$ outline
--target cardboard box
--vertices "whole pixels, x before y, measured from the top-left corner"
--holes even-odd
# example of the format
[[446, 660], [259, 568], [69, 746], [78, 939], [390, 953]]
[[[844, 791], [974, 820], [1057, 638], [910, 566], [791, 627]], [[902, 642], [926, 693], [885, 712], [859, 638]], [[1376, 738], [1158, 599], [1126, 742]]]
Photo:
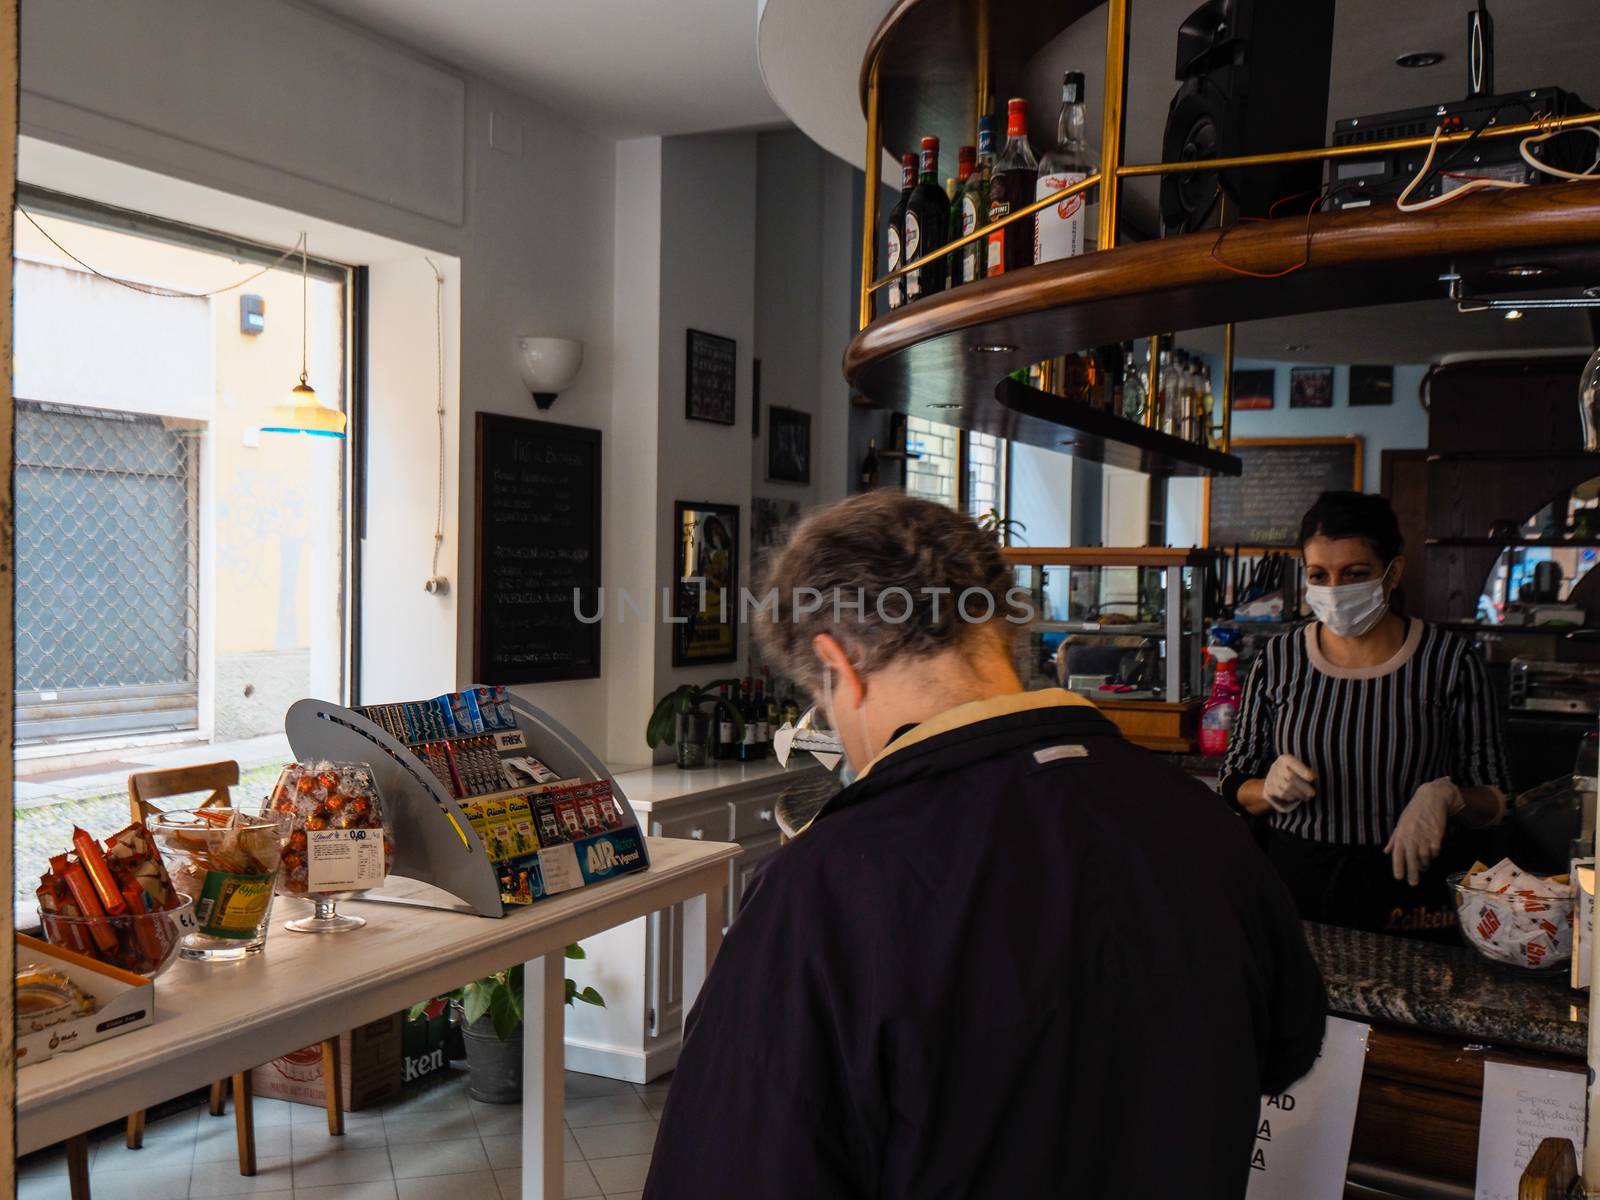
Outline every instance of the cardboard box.
[[[340, 1035], [339, 1042], [342, 1085], [341, 1103], [344, 1111], [352, 1112], [399, 1097], [402, 1090], [403, 1032], [404, 1013], [397, 1013]], [[253, 1094], [322, 1107], [325, 1101], [320, 1044], [316, 1044], [256, 1068], [252, 1071]]]
[[96, 1012], [36, 1030], [24, 1029], [24, 1022], [18, 1021], [15, 1056], [18, 1067], [46, 1061], [57, 1053], [71, 1051], [153, 1023], [155, 987], [153, 981], [77, 953], [19, 933], [14, 937], [17, 965], [37, 964], [58, 969], [98, 1002]]

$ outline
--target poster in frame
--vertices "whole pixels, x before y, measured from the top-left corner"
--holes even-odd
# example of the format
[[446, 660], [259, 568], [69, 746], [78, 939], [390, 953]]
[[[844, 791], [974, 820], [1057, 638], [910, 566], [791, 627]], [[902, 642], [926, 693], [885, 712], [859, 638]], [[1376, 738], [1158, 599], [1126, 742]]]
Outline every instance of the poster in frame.
[[740, 513], [737, 506], [705, 502], [677, 501], [674, 505], [672, 537], [674, 542], [672, 665], [679, 666], [733, 662], [737, 660]]

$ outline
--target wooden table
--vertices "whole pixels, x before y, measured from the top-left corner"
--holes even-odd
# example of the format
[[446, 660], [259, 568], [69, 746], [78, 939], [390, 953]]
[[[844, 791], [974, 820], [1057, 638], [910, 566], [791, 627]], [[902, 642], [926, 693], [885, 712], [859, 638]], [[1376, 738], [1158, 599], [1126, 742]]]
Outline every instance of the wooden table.
[[684, 903], [684, 1011], [696, 996], [720, 943], [724, 890], [737, 845], [650, 838], [650, 869], [543, 901], [498, 920], [422, 907], [369, 900], [348, 903], [348, 911], [366, 917], [367, 928], [341, 935], [300, 935], [281, 929], [285, 906], [278, 907], [264, 953], [237, 965], [178, 961], [156, 983], [155, 1021], [146, 1027], [17, 1072], [17, 1153], [28, 1153], [379, 1018], [520, 961], [525, 962], [523, 1200], [561, 1197], [563, 1173], [564, 949], [567, 944], [678, 903]]

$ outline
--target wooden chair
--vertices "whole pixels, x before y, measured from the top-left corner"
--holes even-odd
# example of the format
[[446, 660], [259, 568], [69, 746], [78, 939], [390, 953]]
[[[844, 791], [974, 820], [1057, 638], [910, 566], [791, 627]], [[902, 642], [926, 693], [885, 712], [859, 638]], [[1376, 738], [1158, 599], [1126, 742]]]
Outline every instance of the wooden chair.
[[[207, 792], [211, 793], [195, 807], [231, 807], [231, 787], [238, 785], [240, 772], [236, 761], [225, 761], [188, 767], [137, 773], [128, 777], [130, 812], [133, 822], [140, 824], [171, 805], [156, 805], [155, 801]], [[256, 1175], [256, 1161], [251, 1074], [245, 1070], [231, 1076], [241, 1175]], [[330, 1136], [344, 1134], [338, 1038], [322, 1042], [326, 1113]], [[142, 1148], [146, 1113], [142, 1110], [127, 1116], [126, 1143], [130, 1149]], [[229, 1079], [211, 1083], [207, 1111], [213, 1116], [225, 1115]], [[81, 1198], [74, 1187], [73, 1200], [87, 1200], [87, 1191]]]

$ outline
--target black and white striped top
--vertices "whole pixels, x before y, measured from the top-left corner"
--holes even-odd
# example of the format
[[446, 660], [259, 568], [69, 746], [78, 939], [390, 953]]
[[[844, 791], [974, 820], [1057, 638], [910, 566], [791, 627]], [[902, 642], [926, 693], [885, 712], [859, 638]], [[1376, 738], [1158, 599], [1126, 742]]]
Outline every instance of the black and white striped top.
[[1290, 753], [1317, 771], [1317, 795], [1287, 814], [1270, 813], [1272, 827], [1313, 840], [1342, 844], [1380, 846], [1388, 840], [1404, 807], [1422, 784], [1447, 776], [1462, 788], [1489, 784], [1510, 795], [1500, 711], [1483, 663], [1472, 646], [1462, 638], [1413, 618], [1400, 651], [1386, 663], [1370, 668], [1340, 668], [1326, 661], [1319, 648], [1317, 621], [1269, 641], [1250, 671], [1222, 775], [1222, 794], [1233, 804], [1244, 781], [1263, 777], [1279, 754]]

